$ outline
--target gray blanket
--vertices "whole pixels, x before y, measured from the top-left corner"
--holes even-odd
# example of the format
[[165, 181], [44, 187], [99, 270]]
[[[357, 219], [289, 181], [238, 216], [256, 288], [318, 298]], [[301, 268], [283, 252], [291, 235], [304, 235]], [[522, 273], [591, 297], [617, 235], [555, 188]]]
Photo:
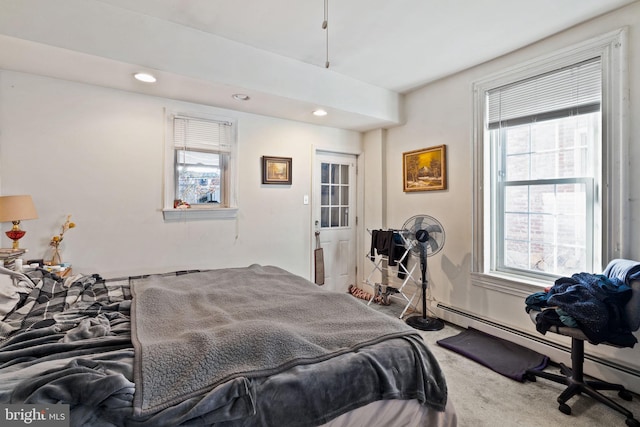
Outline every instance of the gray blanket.
[[[0, 335], [0, 403], [62, 403], [70, 405], [71, 426], [151, 427], [204, 426], [236, 427], [271, 426], [304, 427], [321, 425], [346, 412], [381, 399], [416, 399], [430, 408], [443, 411], [446, 403], [446, 385], [438, 364], [420, 337], [412, 333], [356, 349], [316, 363], [301, 364], [273, 375], [255, 376], [250, 375], [239, 376], [172, 405], [144, 415], [134, 415], [133, 399], [140, 388], [134, 382], [134, 349], [131, 342], [130, 311], [131, 304], [130, 279], [98, 280], [98, 276], [86, 277], [63, 285], [63, 280], [38, 271], [32, 273], [36, 284], [26, 300], [2, 321], [9, 332], [6, 337]], [[342, 303], [347, 317], [338, 318], [345, 313], [333, 313], [332, 323], [338, 329], [361, 327], [379, 314], [372, 310], [362, 310], [364, 304], [348, 296]], [[300, 306], [322, 304], [324, 299], [302, 293], [295, 284], [291, 286], [284, 297], [274, 289], [273, 297], [282, 297], [282, 307], [286, 309], [286, 299], [301, 297]], [[179, 312], [190, 322], [205, 322], [189, 303], [183, 309], [176, 299], [169, 307], [169, 318], [180, 317]], [[261, 288], [245, 303], [248, 309], [261, 290], [260, 299], [270, 294], [268, 280], [247, 285]], [[164, 307], [158, 307], [157, 326], [164, 326]], [[274, 279], [279, 275], [291, 276], [280, 270], [268, 268]], [[227, 295], [213, 295], [224, 303], [218, 310], [225, 311]], [[320, 290], [304, 279], [299, 287]], [[198, 349], [190, 356], [202, 361], [202, 350]], [[312, 311], [304, 310], [300, 318], [313, 322], [313, 317], [304, 315]], [[362, 314], [362, 318], [349, 320], [353, 312]], [[402, 323], [395, 319], [384, 317], [385, 322]], [[163, 394], [171, 391], [168, 386], [161, 386]], [[327, 313], [319, 308], [322, 322]], [[200, 297], [200, 303], [211, 305], [209, 301]], [[226, 314], [235, 317], [235, 309]], [[164, 368], [164, 363], [158, 363], [159, 370]], [[207, 281], [198, 287], [207, 287]]]
[[[132, 280], [131, 284], [134, 297], [132, 308], [132, 339], [135, 350], [134, 374], [136, 386], [134, 409], [138, 416], [148, 415], [230, 382], [237, 385], [236, 393], [242, 393], [242, 387], [250, 387], [252, 379], [262, 378], [285, 371], [295, 366], [317, 363], [377, 343], [397, 337], [419, 338], [414, 330], [402, 322], [375, 312], [346, 294], [332, 293], [312, 285], [309, 281], [276, 267], [254, 265], [247, 268], [209, 271], [176, 276], [155, 275]], [[436, 365], [423, 368], [437, 372], [419, 374], [427, 385], [421, 399], [442, 410], [446, 399], [446, 388]]]

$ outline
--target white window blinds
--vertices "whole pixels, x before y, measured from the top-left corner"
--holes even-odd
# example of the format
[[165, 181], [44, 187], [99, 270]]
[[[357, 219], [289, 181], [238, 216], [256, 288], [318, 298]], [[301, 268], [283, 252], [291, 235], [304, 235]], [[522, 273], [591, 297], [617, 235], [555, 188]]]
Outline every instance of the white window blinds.
[[232, 124], [228, 122], [189, 118], [190, 117], [174, 116], [174, 143], [176, 148], [188, 148], [227, 153], [231, 152], [232, 144]]
[[601, 88], [601, 61], [599, 57], [575, 65], [520, 81], [491, 90], [488, 94], [488, 128], [492, 129], [529, 123], [592, 112], [600, 110]]

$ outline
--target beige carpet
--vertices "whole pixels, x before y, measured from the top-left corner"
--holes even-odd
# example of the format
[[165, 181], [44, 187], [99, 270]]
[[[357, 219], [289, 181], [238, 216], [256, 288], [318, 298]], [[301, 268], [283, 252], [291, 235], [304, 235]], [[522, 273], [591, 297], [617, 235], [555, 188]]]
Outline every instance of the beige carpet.
[[[563, 390], [564, 386], [542, 379], [532, 382], [520, 383], [496, 373], [469, 359], [436, 344], [437, 340], [458, 334], [462, 329], [456, 326], [447, 324], [442, 331], [420, 332], [439, 361], [446, 377], [449, 391], [449, 397], [457, 410], [459, 427], [498, 427], [583, 426], [588, 427], [625, 426], [625, 417], [603, 405], [586, 396], [577, 396], [567, 402], [572, 409], [572, 414], [568, 416], [559, 411], [556, 399]], [[616, 392], [606, 392], [620, 404], [634, 413], [636, 419], [640, 419], [640, 396], [635, 395], [631, 403], [618, 398]], [[371, 303], [371, 307], [397, 317], [403, 308], [399, 305], [383, 306]], [[551, 366], [549, 371], [558, 371], [557, 367]]]

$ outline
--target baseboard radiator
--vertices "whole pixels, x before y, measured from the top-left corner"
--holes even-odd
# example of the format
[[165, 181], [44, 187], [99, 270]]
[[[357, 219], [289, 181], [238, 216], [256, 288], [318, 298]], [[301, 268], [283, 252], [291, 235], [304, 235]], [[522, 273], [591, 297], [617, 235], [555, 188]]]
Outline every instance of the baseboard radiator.
[[[508, 340], [546, 355], [554, 362], [561, 362], [570, 365], [570, 347], [547, 340], [540, 334], [531, 334], [490, 320], [442, 303], [437, 303], [436, 307], [442, 319], [462, 327], [471, 327], [501, 338]], [[597, 356], [585, 354], [585, 373], [606, 381], [621, 383], [635, 393], [640, 393], [640, 370], [635, 369]]]

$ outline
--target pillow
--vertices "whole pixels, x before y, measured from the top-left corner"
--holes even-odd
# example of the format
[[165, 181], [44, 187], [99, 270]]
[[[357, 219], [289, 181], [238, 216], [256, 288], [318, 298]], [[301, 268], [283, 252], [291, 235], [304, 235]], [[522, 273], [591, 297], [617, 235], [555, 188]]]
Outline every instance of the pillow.
[[18, 302], [19, 302], [20, 298], [17, 287], [13, 283], [13, 279], [8, 275], [0, 274], [0, 319], [4, 319], [7, 313], [11, 312]]
[[20, 273], [0, 267], [0, 320], [4, 318], [9, 312], [11, 312], [20, 300], [20, 293], [29, 293], [34, 286], [33, 282], [26, 276]]

